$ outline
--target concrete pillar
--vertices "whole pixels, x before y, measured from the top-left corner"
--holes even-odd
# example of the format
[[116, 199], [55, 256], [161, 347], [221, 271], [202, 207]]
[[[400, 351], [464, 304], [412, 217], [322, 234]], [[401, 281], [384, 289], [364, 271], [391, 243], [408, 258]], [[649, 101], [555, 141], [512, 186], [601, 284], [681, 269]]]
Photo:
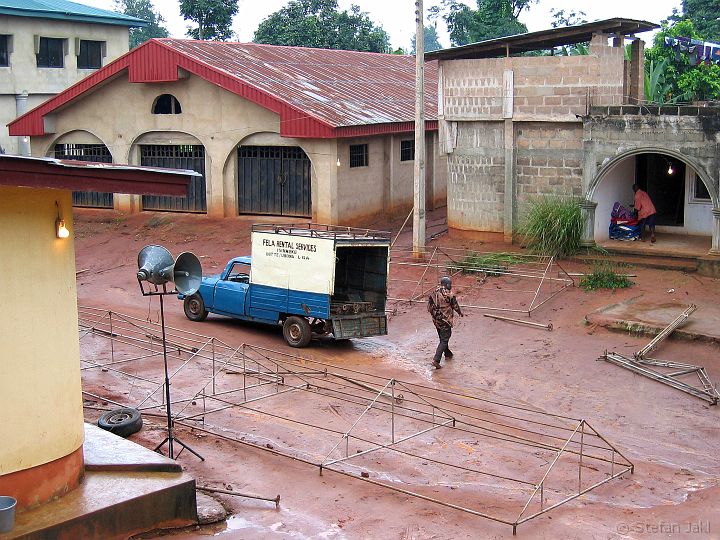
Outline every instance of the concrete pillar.
[[[22, 93], [16, 95], [16, 117], [19, 117], [27, 112], [28, 91], [23, 91]], [[18, 154], [24, 156], [31, 156], [31, 151], [29, 137], [27, 136], [20, 136], [18, 139]]]
[[713, 218], [712, 239], [711, 249], [708, 254], [720, 256], [720, 208], [713, 208], [712, 211]]
[[583, 220], [583, 232], [582, 230], [580, 245], [583, 247], [591, 247], [595, 246], [594, 234], [595, 218], [595, 210], [597, 206], [597, 202], [585, 199], [580, 203]]
[[514, 123], [512, 119], [505, 119], [504, 124], [504, 163], [505, 169], [504, 202], [503, 229], [503, 240], [507, 243], [512, 243], [513, 239], [514, 225], [516, 218], [516, 185], [517, 181], [516, 172], [516, 152], [514, 136]]
[[630, 104], [637, 104], [645, 101], [644, 88], [644, 79], [645, 75], [644, 68], [644, 43], [641, 39], [637, 38], [631, 42], [631, 50], [630, 54], [631, 60], [629, 79], [629, 98]]

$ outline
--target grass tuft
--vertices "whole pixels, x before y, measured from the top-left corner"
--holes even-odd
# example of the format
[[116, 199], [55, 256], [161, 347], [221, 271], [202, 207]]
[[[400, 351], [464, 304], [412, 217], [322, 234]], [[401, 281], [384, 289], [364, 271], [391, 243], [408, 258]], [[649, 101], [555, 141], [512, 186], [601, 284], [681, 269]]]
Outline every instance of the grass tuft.
[[617, 273], [612, 264], [606, 261], [605, 262], [597, 263], [593, 266], [593, 272], [583, 277], [580, 283], [580, 287], [587, 291], [602, 289], [617, 289], [630, 287], [635, 283], [627, 277]]
[[469, 273], [475, 271], [483, 271], [488, 276], [498, 276], [505, 272], [510, 266], [524, 262], [522, 257], [512, 253], [506, 253], [500, 252], [498, 253], [485, 253], [481, 254], [473, 253], [465, 257], [460, 263], [458, 268], [465, 273]]
[[524, 215], [517, 232], [529, 249], [535, 252], [545, 255], [563, 257], [573, 255], [579, 251], [583, 224], [579, 198], [548, 195], [529, 200]]

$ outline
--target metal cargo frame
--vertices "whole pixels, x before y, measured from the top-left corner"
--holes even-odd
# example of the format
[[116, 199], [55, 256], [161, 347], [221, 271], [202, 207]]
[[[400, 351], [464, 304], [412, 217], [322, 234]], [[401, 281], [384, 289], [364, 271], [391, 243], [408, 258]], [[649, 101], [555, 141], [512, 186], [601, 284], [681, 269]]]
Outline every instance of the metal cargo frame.
[[[516, 401], [504, 400], [487, 393], [468, 394], [377, 375], [309, 358], [245, 344], [232, 346], [216, 338], [166, 327], [173, 389], [174, 424], [312, 465], [322, 474], [330, 471], [463, 512], [511, 526], [514, 534], [518, 526], [634, 470], [634, 465], [584, 419], [545, 412]], [[148, 415], [163, 411], [164, 379], [158, 376], [163, 346], [160, 325], [110, 311], [83, 307], [79, 309], [80, 340], [91, 340], [92, 357], [82, 356], [81, 369], [85, 379], [91, 372], [111, 395], [99, 395], [84, 389], [85, 398], [122, 406], [133, 406]], [[294, 404], [294, 394], [304, 401], [320, 402], [313, 411], [326, 411], [320, 419], [303, 417], [303, 410]], [[390, 455], [400, 458], [403, 466], [389, 467], [382, 457]], [[272, 427], [278, 440], [269, 446], [267, 432]], [[507, 506], [503, 511], [497, 509], [501, 503]]]
[[[426, 303], [428, 295], [438, 286], [440, 276], [450, 276], [461, 299], [460, 307], [531, 316], [534, 312], [568, 288], [574, 286], [574, 280], [555, 257], [549, 256], [514, 253], [485, 252], [442, 246], [429, 247], [423, 258], [417, 258], [410, 246], [393, 246], [390, 255], [390, 278], [393, 288], [388, 300], [397, 303]], [[486, 293], [491, 301], [485, 304], [463, 303], [462, 296], [472, 292]], [[495, 317], [504, 320], [530, 325], [530, 320]], [[395, 277], [404, 268], [414, 270], [409, 277]], [[539, 325], [551, 330], [552, 325]]]

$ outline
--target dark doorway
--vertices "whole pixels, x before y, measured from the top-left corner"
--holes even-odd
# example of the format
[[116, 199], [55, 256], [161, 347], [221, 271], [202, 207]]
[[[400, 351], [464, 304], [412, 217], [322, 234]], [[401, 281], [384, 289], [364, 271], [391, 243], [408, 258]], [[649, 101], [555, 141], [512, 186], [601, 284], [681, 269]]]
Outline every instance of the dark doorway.
[[161, 196], [153, 196], [143, 195], [142, 200], [143, 210], [168, 211], [202, 213], [206, 212], [206, 196], [205, 157], [204, 146], [200, 145], [141, 145], [141, 165], [145, 166], [192, 170], [201, 173], [201, 177], [193, 177], [188, 188], [188, 193], [186, 197]]
[[657, 225], [684, 226], [685, 188], [685, 179], [686, 167], [684, 163], [672, 157], [661, 154], [648, 153], [638, 155], [636, 161], [636, 183], [648, 193], [657, 211]]
[[243, 214], [264, 214], [306, 217], [311, 216], [311, 162], [303, 150], [298, 147], [243, 146], [238, 148], [238, 213]]
[[[85, 161], [91, 162], [112, 163], [112, 157], [110, 152], [104, 144], [56, 144], [54, 148], [54, 156], [56, 159]], [[78, 207], [83, 207], [113, 209], [113, 197], [113, 193], [105, 192], [87, 191], [73, 191], [73, 206]]]

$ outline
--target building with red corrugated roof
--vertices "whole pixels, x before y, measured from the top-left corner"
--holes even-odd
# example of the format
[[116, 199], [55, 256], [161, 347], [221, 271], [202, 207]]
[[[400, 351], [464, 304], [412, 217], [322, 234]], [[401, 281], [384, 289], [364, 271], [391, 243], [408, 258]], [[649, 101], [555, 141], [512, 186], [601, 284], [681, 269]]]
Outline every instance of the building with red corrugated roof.
[[[191, 184], [188, 197], [83, 195], [76, 197], [75, 205], [113, 207], [126, 212], [145, 210], [198, 212], [218, 217], [251, 214], [299, 216], [331, 224], [353, 224], [413, 206], [415, 57], [374, 53], [235, 43], [168, 39], [150, 40], [9, 124], [11, 135], [31, 137], [32, 155], [192, 169], [203, 174]], [[427, 206], [444, 205], [447, 168], [437, 149], [437, 71], [434, 62], [426, 65]]]

